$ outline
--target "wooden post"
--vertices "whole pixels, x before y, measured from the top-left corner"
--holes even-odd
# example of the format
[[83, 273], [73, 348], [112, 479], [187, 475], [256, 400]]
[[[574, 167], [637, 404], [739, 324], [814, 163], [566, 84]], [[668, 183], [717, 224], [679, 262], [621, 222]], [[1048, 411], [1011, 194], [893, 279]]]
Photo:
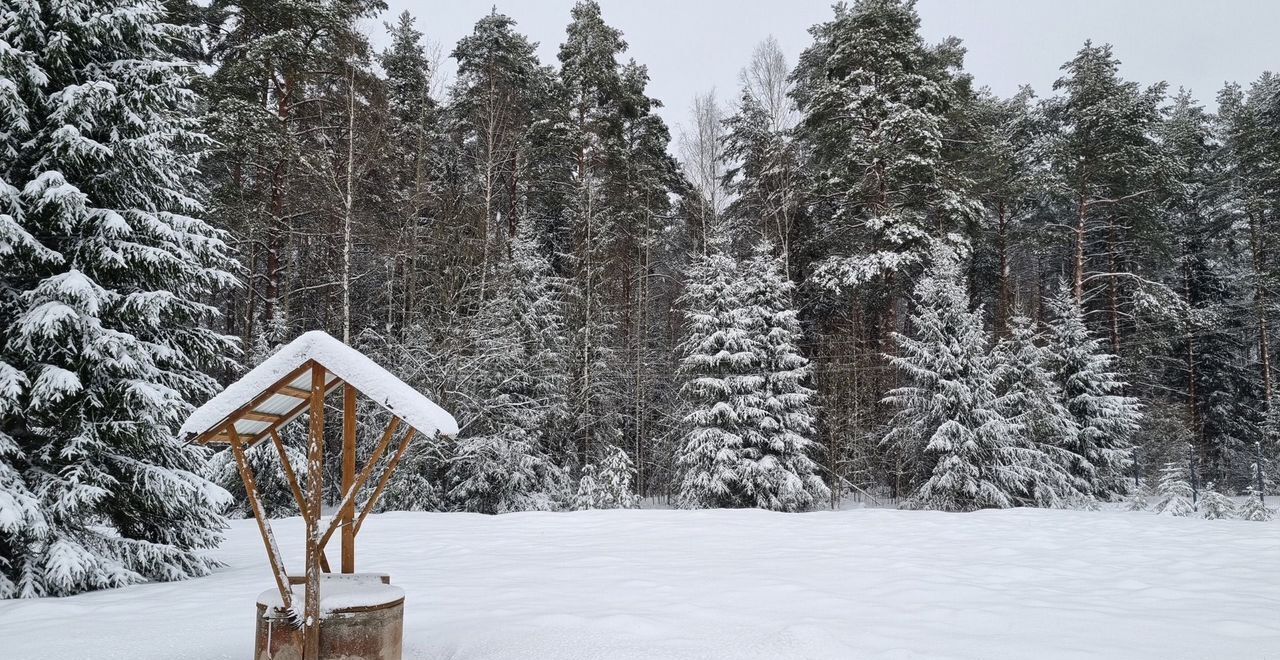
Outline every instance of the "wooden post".
[[[344, 495], [353, 485], [356, 474], [356, 389], [348, 383], [343, 386], [344, 399], [343, 410], [342, 491]], [[355, 506], [354, 498], [351, 498], [339, 513], [343, 521], [341, 536], [341, 572], [346, 574], [355, 573], [355, 528], [354, 524]]]
[[306, 587], [304, 609], [304, 651], [303, 656], [305, 660], [319, 660], [320, 588], [321, 568], [319, 558], [319, 519], [322, 511], [323, 483], [324, 415], [325, 368], [317, 364], [312, 369], [310, 400], [310, 413], [308, 475], [308, 507], [310, 515], [305, 518], [306, 536]]
[[291, 610], [293, 606], [290, 588], [279, 550], [267, 517], [259, 499], [252, 470], [248, 464], [241, 441], [232, 424], [228, 429], [232, 451], [246, 490], [246, 495], [266, 548], [274, 577], [281, 594], [283, 606], [287, 610]]

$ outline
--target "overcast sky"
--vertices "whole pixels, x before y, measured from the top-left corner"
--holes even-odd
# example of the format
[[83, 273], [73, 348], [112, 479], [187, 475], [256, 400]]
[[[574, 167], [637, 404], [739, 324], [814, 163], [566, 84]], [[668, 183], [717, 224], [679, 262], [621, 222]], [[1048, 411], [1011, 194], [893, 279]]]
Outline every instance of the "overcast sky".
[[[1174, 89], [1184, 85], [1209, 106], [1225, 81], [1248, 82], [1280, 65], [1280, 0], [921, 0], [918, 6], [925, 38], [933, 43], [951, 34], [962, 39], [967, 51], [965, 66], [978, 82], [1005, 96], [1014, 92], [1020, 84], [1030, 84], [1040, 96], [1048, 95], [1062, 63], [1069, 59], [1087, 38], [1113, 44], [1125, 77], [1146, 84], [1164, 80]], [[674, 131], [686, 117], [694, 94], [714, 88], [722, 102], [736, 99], [739, 73], [757, 43], [772, 33], [779, 41], [791, 64], [810, 41], [808, 27], [831, 17], [829, 0], [600, 0], [606, 22], [623, 31], [629, 55], [649, 68], [649, 94], [666, 104], [661, 112]], [[418, 28], [443, 48], [444, 56], [493, 5], [517, 21], [517, 29], [539, 44], [538, 53], [544, 64], [554, 64], [574, 0], [389, 0], [387, 19], [407, 9], [417, 18]], [[380, 21], [368, 28], [379, 48], [386, 42]], [[444, 62], [445, 75], [452, 75], [453, 61]]]

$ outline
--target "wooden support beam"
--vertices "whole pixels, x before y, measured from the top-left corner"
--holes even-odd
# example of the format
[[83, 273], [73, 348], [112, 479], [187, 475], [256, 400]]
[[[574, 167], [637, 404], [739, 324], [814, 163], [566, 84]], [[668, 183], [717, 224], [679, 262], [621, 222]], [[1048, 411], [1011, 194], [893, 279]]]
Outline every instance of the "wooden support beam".
[[291, 593], [288, 580], [278, 547], [268, 519], [260, 501], [253, 472], [248, 462], [241, 442], [233, 428], [229, 431], [233, 455], [246, 490], [246, 494], [266, 548], [273, 574], [282, 598], [282, 602], [286, 610], [291, 610], [293, 606]]
[[240, 418], [248, 420], [265, 422], [275, 424], [279, 422], [283, 419], [282, 415], [273, 414], [254, 411], [246, 411], [240, 415]]
[[364, 520], [373, 510], [406, 451], [417, 430], [410, 427], [390, 462], [380, 476], [378, 484], [355, 522], [353, 534], [358, 534]]
[[[347, 382], [343, 387], [343, 406], [342, 493], [351, 489], [356, 476], [357, 390]], [[341, 572], [345, 574], [355, 573], [355, 530], [354, 525], [355, 499], [346, 500], [345, 505], [337, 514], [343, 522], [341, 538]]]
[[[275, 446], [291, 489], [299, 508], [300, 514], [305, 522], [309, 516], [309, 509], [294, 471], [289, 461], [281, 438], [276, 430], [272, 429], [270, 433], [272, 441]], [[322, 571], [326, 573], [331, 572], [327, 557], [321, 548], [320, 562]]]
[[319, 660], [320, 598], [320, 547], [318, 535], [323, 496], [324, 404], [326, 372], [322, 366], [314, 364], [311, 374], [310, 412], [308, 446], [308, 507], [311, 514], [305, 519], [306, 535], [306, 585], [303, 627], [304, 637], [303, 660]]
[[[356, 495], [371, 475], [372, 471], [384, 454], [400, 423], [399, 418], [393, 417], [378, 445], [351, 487], [345, 491], [343, 499], [339, 505], [338, 512], [354, 503]], [[343, 519], [341, 515], [336, 515], [331, 518], [330, 523], [325, 533], [320, 539], [320, 548], [324, 548], [330, 538], [342, 523]]]
[[304, 400], [309, 399], [309, 390], [298, 388], [291, 385], [283, 385], [278, 388], [276, 393], [282, 395]]
[[273, 429], [270, 433], [272, 442], [275, 447], [284, 472], [291, 491], [299, 508], [300, 514], [305, 521], [310, 515], [302, 490], [288, 457], [282, 440], [277, 431]]

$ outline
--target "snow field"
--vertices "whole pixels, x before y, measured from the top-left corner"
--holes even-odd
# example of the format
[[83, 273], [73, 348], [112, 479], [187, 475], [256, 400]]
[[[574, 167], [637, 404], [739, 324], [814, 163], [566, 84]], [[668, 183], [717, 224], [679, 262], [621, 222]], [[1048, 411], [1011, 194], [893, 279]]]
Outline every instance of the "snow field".
[[[363, 530], [357, 558], [360, 571], [385, 572], [406, 592], [406, 659], [622, 658], [725, 659], [834, 658], [950, 659], [1099, 658], [1280, 658], [1280, 524], [1159, 517], [1145, 513], [1021, 509], [960, 514], [917, 511], [875, 510], [781, 514], [755, 510], [664, 511], [623, 510], [501, 515], [395, 513], [373, 516]], [[1, 656], [13, 660], [42, 658], [239, 660], [251, 654], [254, 599], [272, 581], [254, 522], [236, 520], [217, 556], [228, 565], [206, 579], [143, 585], [65, 598], [0, 602]], [[299, 571], [301, 522], [296, 517], [274, 524], [290, 568]]]

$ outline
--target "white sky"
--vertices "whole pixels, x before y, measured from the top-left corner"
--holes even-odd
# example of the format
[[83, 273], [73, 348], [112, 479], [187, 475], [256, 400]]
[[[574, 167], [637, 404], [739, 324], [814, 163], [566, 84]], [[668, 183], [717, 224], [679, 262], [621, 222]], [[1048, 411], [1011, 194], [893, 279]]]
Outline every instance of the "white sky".
[[[1225, 81], [1251, 82], [1263, 71], [1280, 68], [1280, 0], [921, 0], [918, 6], [925, 38], [933, 43], [951, 34], [962, 39], [967, 49], [966, 68], [978, 82], [1001, 95], [1011, 95], [1021, 83], [1031, 84], [1039, 95], [1046, 96], [1061, 67], [1088, 38], [1113, 44], [1125, 77], [1146, 84], [1166, 79], [1173, 89], [1184, 85], [1209, 107]], [[649, 94], [666, 104], [660, 111], [676, 135], [695, 94], [714, 88], [724, 103], [737, 99], [739, 73], [757, 43], [771, 33], [779, 40], [791, 64], [810, 41], [807, 28], [831, 17], [829, 0], [600, 0], [605, 21], [623, 31], [629, 55], [649, 68]], [[538, 53], [544, 64], [554, 64], [574, 0], [388, 0], [387, 21], [407, 8], [417, 19], [418, 28], [447, 53], [493, 5], [516, 20], [518, 30], [539, 44]], [[379, 21], [367, 29], [380, 49], [386, 42]], [[451, 77], [454, 63], [447, 59], [443, 71]]]

